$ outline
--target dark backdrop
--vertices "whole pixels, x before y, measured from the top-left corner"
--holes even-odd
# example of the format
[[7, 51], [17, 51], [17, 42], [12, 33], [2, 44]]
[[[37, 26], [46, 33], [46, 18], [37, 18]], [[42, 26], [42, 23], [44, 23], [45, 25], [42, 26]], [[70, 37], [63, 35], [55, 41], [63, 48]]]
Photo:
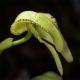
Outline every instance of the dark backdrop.
[[[11, 34], [10, 33], [9, 29], [16, 16], [21, 12], [25, 10], [30, 10], [42, 12], [46, 12], [51, 14], [56, 18], [60, 29], [62, 33], [68, 44], [74, 58], [74, 62], [72, 63], [68, 63], [64, 60], [62, 56], [60, 55], [61, 60], [63, 65], [64, 71], [63, 79], [66, 80], [80, 80], [80, 0], [2, 0], [0, 2], [0, 41], [8, 37], [20, 38], [22, 36], [16, 37]], [[58, 73], [55, 63], [50, 54], [50, 53], [44, 45], [39, 43], [33, 36], [29, 41], [25, 43], [11, 48], [4, 51], [3, 54], [0, 55], [0, 80], [30, 80], [31, 77], [41, 74], [47, 71], [51, 70], [57, 73]], [[25, 34], [21, 35], [24, 36]]]

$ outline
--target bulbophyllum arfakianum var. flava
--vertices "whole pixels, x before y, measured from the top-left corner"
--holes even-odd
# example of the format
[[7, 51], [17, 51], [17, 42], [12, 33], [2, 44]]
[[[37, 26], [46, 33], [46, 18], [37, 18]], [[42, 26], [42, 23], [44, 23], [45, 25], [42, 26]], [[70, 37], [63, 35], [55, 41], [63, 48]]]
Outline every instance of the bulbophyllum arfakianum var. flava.
[[[61, 54], [67, 62], [71, 62], [73, 61], [73, 57], [69, 49], [67, 44], [62, 35], [60, 31], [55, 18], [49, 14], [47, 13], [43, 13], [31, 11], [24, 11], [22, 12], [17, 16], [15, 20], [11, 26], [10, 30], [12, 34], [16, 35], [20, 35], [25, 32], [27, 32], [26, 36], [25, 36], [22, 38], [18, 40], [15, 40], [14, 42], [13, 38], [8, 38], [4, 40], [0, 43], [0, 50], [1, 52], [6, 49], [12, 46], [13, 46], [23, 43], [27, 41], [31, 38], [32, 34], [36, 39], [38, 39], [39, 42], [42, 43], [48, 48], [52, 55], [55, 61], [57, 67], [60, 74], [63, 75], [63, 70], [60, 58], [59, 57], [57, 52], [61, 53]], [[55, 45], [55, 49], [54, 47]]]

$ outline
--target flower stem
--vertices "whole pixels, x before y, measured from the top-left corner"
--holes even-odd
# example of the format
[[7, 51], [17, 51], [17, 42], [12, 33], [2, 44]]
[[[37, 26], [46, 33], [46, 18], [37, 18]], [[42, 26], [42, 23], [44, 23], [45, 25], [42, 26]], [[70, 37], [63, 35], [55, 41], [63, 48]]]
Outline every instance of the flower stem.
[[26, 36], [18, 40], [14, 41], [13, 42], [12, 46], [18, 45], [23, 43], [27, 41], [31, 38], [32, 34], [33, 33], [28, 32]]

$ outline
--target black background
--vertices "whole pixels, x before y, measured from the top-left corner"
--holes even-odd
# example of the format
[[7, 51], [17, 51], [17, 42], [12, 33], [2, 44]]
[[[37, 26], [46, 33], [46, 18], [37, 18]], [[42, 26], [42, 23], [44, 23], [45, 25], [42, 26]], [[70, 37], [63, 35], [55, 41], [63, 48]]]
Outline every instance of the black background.
[[[10, 34], [9, 28], [12, 23], [17, 15], [21, 12], [27, 10], [31, 10], [41, 12], [46, 12], [52, 14], [56, 19], [58, 23], [60, 29], [62, 33], [68, 44], [74, 58], [74, 62], [72, 63], [67, 63], [63, 58], [60, 54], [60, 56], [63, 66], [64, 72], [63, 79], [66, 80], [80, 80], [80, 1], [78, 0], [7, 0], [3, 1], [1, 0], [0, 3], [0, 41], [8, 37], [21, 38], [19, 37], [26, 35], [24, 34], [22, 35], [18, 37], [19, 36], [15, 37], [14, 35]], [[44, 45], [39, 43], [33, 36], [32, 37], [29, 41], [25, 43], [11, 48], [4, 51], [3, 54], [0, 55], [0, 80], [30, 80], [31, 77], [41, 74], [47, 71], [51, 70], [57, 73], [58, 73], [54, 60], [51, 56], [50, 53]]]

